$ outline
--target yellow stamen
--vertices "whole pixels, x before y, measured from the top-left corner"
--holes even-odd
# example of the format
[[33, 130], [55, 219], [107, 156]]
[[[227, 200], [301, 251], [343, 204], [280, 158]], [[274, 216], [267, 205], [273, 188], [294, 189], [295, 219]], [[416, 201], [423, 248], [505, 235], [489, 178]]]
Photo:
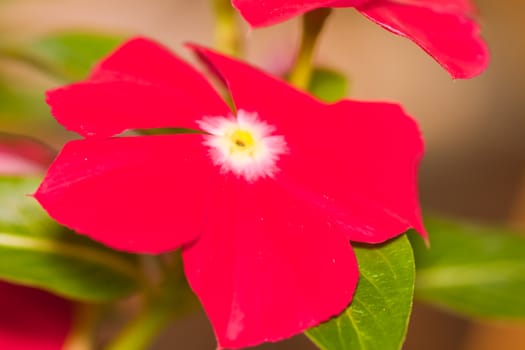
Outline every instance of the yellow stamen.
[[255, 141], [251, 133], [248, 131], [240, 129], [236, 129], [233, 133], [232, 132], [231, 139], [236, 146], [241, 150], [245, 150], [250, 148], [254, 146], [255, 142]]

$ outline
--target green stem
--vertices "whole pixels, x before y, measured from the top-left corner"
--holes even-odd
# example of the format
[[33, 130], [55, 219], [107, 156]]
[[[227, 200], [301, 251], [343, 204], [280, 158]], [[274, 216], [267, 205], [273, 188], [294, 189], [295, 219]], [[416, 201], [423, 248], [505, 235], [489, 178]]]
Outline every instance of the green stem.
[[298, 88], [307, 89], [311, 80], [313, 59], [317, 42], [320, 34], [328, 17], [332, 10], [328, 8], [321, 8], [308, 13], [303, 16], [302, 33], [302, 39], [300, 48], [293, 68], [289, 77], [289, 81]]
[[235, 10], [232, 5], [230, 0], [213, 0], [213, 4], [215, 13], [215, 26], [214, 30], [215, 40], [215, 48], [224, 53], [235, 56], [239, 56], [241, 52], [241, 41], [239, 37], [238, 19]]
[[75, 306], [75, 320], [73, 328], [69, 334], [63, 347], [63, 350], [90, 350], [94, 349], [93, 339], [93, 335], [95, 327], [100, 315], [100, 305], [94, 304], [77, 303]]
[[145, 302], [143, 309], [131, 323], [126, 326], [124, 330], [118, 336], [105, 350], [140, 350], [147, 349], [160, 332], [165, 328], [174, 317], [174, 311], [165, 296], [160, 298], [153, 297]]
[[188, 312], [194, 309], [197, 302], [190, 289], [184, 277], [180, 254], [176, 254], [173, 259], [168, 261], [169, 265], [160, 257], [155, 257], [158, 261], [162, 270], [164, 281], [159, 285], [153, 285], [151, 289], [146, 292], [144, 304], [141, 311], [106, 348], [106, 350], [143, 350], [149, 348], [151, 344], [160, 333], [174, 320], [178, 317], [183, 316]]

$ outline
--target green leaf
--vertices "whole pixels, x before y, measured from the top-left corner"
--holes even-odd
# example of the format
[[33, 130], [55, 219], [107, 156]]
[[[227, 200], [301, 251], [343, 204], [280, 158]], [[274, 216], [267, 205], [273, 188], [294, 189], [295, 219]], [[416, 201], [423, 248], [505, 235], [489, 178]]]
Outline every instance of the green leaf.
[[8, 177], [0, 177], [0, 278], [20, 284], [42, 288], [73, 299], [100, 302], [113, 300], [130, 294], [143, 282], [134, 256], [113, 251], [82, 236], [73, 233], [55, 224], [40, 207], [33, 198], [27, 195], [35, 191], [39, 180], [34, 178]]
[[414, 286], [414, 261], [411, 247], [407, 238], [403, 235], [383, 245], [375, 246], [356, 245], [354, 248], [358, 259], [360, 271], [360, 279], [351, 306], [338, 317], [313, 329], [308, 330], [306, 334], [320, 349], [327, 350], [397, 350], [401, 348], [406, 334], [409, 317], [411, 312]]
[[417, 269], [416, 296], [421, 300], [467, 316], [488, 318], [521, 319], [525, 318], [525, 236], [502, 229], [488, 228], [436, 219], [430, 219], [425, 222], [430, 235], [431, 249], [427, 249], [417, 238], [412, 240], [415, 252]]
[[85, 78], [88, 73], [95, 64], [98, 61], [112, 50], [122, 41], [121, 37], [103, 34], [99, 34], [84, 32], [69, 32], [43, 37], [31, 45], [31, 49], [39, 55], [47, 59], [54, 65], [65, 72], [71, 79], [75, 80]]
[[96, 63], [111, 51], [122, 41], [121, 37], [103, 34], [98, 34], [86, 32], [67, 32], [65, 33], [53, 34], [39, 39], [33, 42], [22, 45], [16, 44], [5, 45], [0, 46], [0, 55], [23, 62], [51, 75], [64, 80], [77, 80], [85, 78]]
[[0, 78], [0, 118], [5, 122], [9, 120], [17, 121], [20, 118], [34, 118], [38, 116], [48, 116], [47, 108], [42, 95], [38, 95], [36, 91], [32, 91], [17, 84]]
[[313, 95], [326, 102], [334, 102], [343, 98], [347, 95], [348, 89], [348, 82], [345, 76], [335, 71], [324, 68], [317, 68], [313, 71], [308, 90], [313, 94]]

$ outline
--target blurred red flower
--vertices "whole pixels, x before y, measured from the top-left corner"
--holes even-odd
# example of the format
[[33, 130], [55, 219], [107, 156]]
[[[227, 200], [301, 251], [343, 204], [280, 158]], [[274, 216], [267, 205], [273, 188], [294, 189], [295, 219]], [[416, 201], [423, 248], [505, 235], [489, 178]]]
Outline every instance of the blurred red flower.
[[[11, 350], [23, 350], [27, 349], [46, 350], [61, 350], [73, 325], [73, 304], [66, 300], [41, 290], [0, 281], [0, 349]], [[54, 155], [50, 149], [42, 144], [32, 139], [14, 135], [0, 133], [0, 176], [8, 176], [35, 175], [44, 172], [46, 167], [50, 164]]]
[[242, 15], [252, 26], [257, 27], [272, 25], [315, 9], [326, 7], [352, 7], [371, 20], [393, 33], [410, 39], [422, 48], [440, 64], [455, 78], [471, 78], [481, 73], [488, 66], [489, 54], [486, 45], [480, 36], [479, 26], [473, 18], [475, 10], [470, 0], [290, 0], [286, 1], [278, 0], [232, 0], [233, 5], [239, 10]]
[[[56, 119], [67, 128], [83, 135], [85, 139], [67, 143], [50, 168], [35, 196], [52, 217], [62, 224], [114, 248], [134, 252], [160, 253], [182, 247], [186, 276], [210, 318], [221, 347], [236, 348], [287, 338], [338, 314], [350, 303], [358, 278], [358, 267], [349, 242], [381, 243], [413, 227], [424, 235], [417, 195], [416, 179], [417, 165], [423, 153], [423, 145], [416, 123], [395, 104], [346, 101], [326, 104], [244, 63], [200, 47], [191, 48], [227, 85], [237, 109], [232, 111], [201, 73], [154, 42], [138, 38], [126, 43], [97, 66], [87, 80], [50, 91], [47, 100]], [[190, 128], [194, 133], [147, 136], [114, 136], [128, 129], [147, 129], [165, 127]]]
[[39, 142], [33, 139], [16, 135], [0, 133], [0, 176], [30, 175], [42, 173], [51, 163], [55, 155], [51, 149]]
[[62, 349], [73, 322], [73, 308], [71, 303], [63, 299], [40, 290], [14, 285], [0, 281], [0, 310], [1, 314], [0, 321], [0, 349], [12, 350], [19, 349], [58, 350]]

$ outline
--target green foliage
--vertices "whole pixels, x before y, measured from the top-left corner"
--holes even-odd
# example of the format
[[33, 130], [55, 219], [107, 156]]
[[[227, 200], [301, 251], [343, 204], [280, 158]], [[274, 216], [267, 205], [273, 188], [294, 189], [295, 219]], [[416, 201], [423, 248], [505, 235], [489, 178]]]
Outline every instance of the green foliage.
[[[0, 58], [5, 58], [23, 63], [52, 77], [67, 82], [85, 78], [95, 63], [117, 46], [121, 42], [121, 38], [105, 34], [98, 34], [78, 32], [48, 35], [30, 43], [13, 43], [0, 45]], [[14, 121], [22, 119], [35, 121], [40, 116], [48, 116], [48, 110], [45, 104], [43, 93], [40, 89], [30, 88], [28, 84], [21, 84], [11, 77], [0, 76], [0, 118], [10, 121]]]
[[104, 34], [98, 34], [86, 32], [66, 32], [46, 36], [29, 43], [13, 43], [0, 45], [0, 57], [5, 57], [17, 61], [22, 62], [53, 77], [66, 81], [70, 81], [79, 80], [85, 78], [89, 72], [97, 62], [111, 51], [122, 41], [121, 37]]
[[315, 96], [326, 102], [334, 102], [343, 98], [348, 94], [348, 81], [346, 77], [340, 73], [326, 68], [316, 68], [313, 72], [308, 90]]
[[14, 177], [0, 177], [0, 245], [0, 278], [16, 283], [42, 288], [67, 297], [80, 300], [102, 302], [125, 296], [134, 291], [141, 282], [141, 277], [135, 256], [115, 252], [56, 225], [28, 194], [34, 192], [38, 184], [38, 179]]
[[31, 92], [16, 84], [0, 79], [0, 119], [5, 120], [18, 120], [22, 118], [30, 119], [40, 115], [47, 115], [47, 107], [42, 96], [40, 96], [35, 92]]
[[425, 222], [430, 235], [431, 248], [427, 249], [418, 238], [412, 239], [416, 260], [417, 270], [416, 297], [422, 300], [467, 316], [478, 318], [516, 319], [525, 317], [525, 240], [525, 236], [499, 229], [478, 227], [435, 219], [430, 219]]
[[414, 261], [411, 247], [408, 240], [404, 235], [381, 246], [358, 245], [354, 247], [358, 259], [360, 271], [360, 279], [351, 306], [338, 317], [306, 332], [307, 336], [323, 350], [397, 350], [401, 348], [405, 337], [412, 305], [414, 282]]
[[68, 32], [66, 33], [56, 34], [41, 38], [30, 45], [27, 51], [32, 55], [46, 61], [71, 80], [77, 80], [85, 78], [88, 73], [97, 61], [106, 55], [122, 41], [122, 38], [105, 34], [99, 34], [84, 32]]

